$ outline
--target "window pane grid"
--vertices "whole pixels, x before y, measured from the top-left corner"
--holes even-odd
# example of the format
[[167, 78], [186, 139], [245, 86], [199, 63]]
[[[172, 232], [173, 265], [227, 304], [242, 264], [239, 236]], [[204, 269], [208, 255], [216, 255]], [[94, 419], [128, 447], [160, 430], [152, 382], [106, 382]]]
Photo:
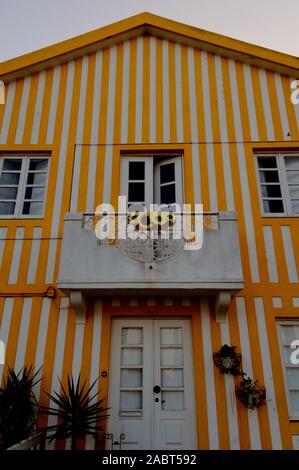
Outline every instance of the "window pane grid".
[[290, 413], [292, 417], [298, 416], [299, 406], [299, 380], [298, 382], [299, 374], [299, 365], [293, 364], [291, 362], [290, 357], [294, 349], [290, 347], [291, 342], [296, 339], [298, 339], [299, 326], [299, 322], [293, 323], [283, 323], [279, 325], [280, 333], [280, 344], [282, 352], [282, 357], [285, 374], [285, 383], [287, 391]]
[[[3, 157], [1, 174], [0, 175], [0, 215], [16, 216], [25, 215], [41, 216], [43, 212], [45, 197], [48, 163], [48, 158], [42, 157], [36, 157], [22, 156], [17, 158], [11, 157]], [[14, 190], [15, 194], [11, 191], [8, 189]]]

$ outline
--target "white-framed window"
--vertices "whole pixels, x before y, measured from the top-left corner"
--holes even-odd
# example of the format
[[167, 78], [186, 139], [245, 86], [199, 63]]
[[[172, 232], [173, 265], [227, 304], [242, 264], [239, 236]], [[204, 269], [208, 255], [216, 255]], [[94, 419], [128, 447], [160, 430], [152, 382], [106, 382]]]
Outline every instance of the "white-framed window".
[[27, 218], [42, 217], [44, 213], [44, 207], [47, 185], [49, 160], [48, 156], [40, 155], [0, 155], [0, 218]]
[[291, 356], [294, 351], [290, 346], [293, 340], [299, 340], [299, 320], [282, 320], [277, 323], [282, 363], [285, 383], [288, 405], [290, 419], [299, 420], [299, 364], [292, 364], [291, 360]]
[[149, 155], [143, 156], [131, 156], [127, 155], [122, 157], [121, 166], [121, 184], [120, 193], [127, 197], [128, 207], [142, 205], [146, 210], [150, 210], [150, 204], [155, 204], [171, 206], [173, 204], [183, 204], [183, 188], [182, 159], [180, 155], [174, 156]]
[[256, 154], [256, 167], [261, 208], [263, 216], [280, 217], [286, 216], [291, 217], [299, 217], [299, 154], [276, 153], [270, 154]]

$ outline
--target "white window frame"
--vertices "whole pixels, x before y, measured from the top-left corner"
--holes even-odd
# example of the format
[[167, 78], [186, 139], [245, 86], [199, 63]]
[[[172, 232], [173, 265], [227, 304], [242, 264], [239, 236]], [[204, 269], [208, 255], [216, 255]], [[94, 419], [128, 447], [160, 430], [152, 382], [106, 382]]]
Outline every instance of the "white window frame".
[[[13, 219], [40, 219], [44, 218], [45, 204], [47, 195], [49, 174], [50, 158], [50, 154], [11, 154], [0, 154], [0, 177], [2, 172], [3, 163], [5, 159], [12, 159], [23, 160], [20, 173], [20, 177], [18, 186], [16, 202], [14, 214], [0, 214], [0, 220]], [[43, 205], [42, 214], [37, 215], [31, 214], [22, 214], [22, 211], [24, 202], [26, 186], [26, 175], [28, 175], [29, 164], [30, 160], [35, 160], [43, 159], [48, 160], [46, 175], [45, 188], [45, 192], [43, 201]]]
[[[255, 153], [255, 166], [257, 183], [257, 187], [259, 196], [260, 208], [262, 217], [272, 218], [287, 217], [292, 217], [297, 218], [299, 215], [294, 213], [292, 209], [291, 201], [289, 195], [289, 190], [286, 175], [285, 162], [285, 158], [299, 157], [299, 153], [278, 153], [275, 152], [271, 153]], [[258, 157], [265, 158], [276, 158], [280, 187], [282, 196], [282, 200], [284, 208], [284, 212], [277, 213], [265, 212], [263, 205], [263, 200], [261, 188], [260, 176], [259, 174], [260, 170], [258, 164]]]
[[299, 421], [299, 411], [293, 411], [291, 407], [291, 403], [289, 393], [290, 391], [288, 386], [287, 379], [286, 368], [294, 368], [299, 369], [299, 365], [286, 365], [284, 358], [283, 347], [289, 345], [289, 343], [283, 341], [282, 334], [281, 330], [283, 326], [299, 326], [299, 320], [292, 319], [288, 320], [279, 320], [276, 322], [278, 339], [280, 352], [281, 361], [284, 381], [289, 416], [289, 420], [294, 421]]
[[[156, 154], [146, 154], [142, 155], [122, 154], [121, 159], [120, 195], [126, 196], [128, 201], [129, 166], [129, 162], [134, 161], [141, 161], [145, 162], [145, 179], [146, 183], [145, 192], [145, 202], [148, 207], [151, 204], [160, 204], [160, 199], [158, 195], [159, 193], [160, 185], [157, 179], [158, 171], [161, 165], [167, 164], [173, 162], [175, 163], [175, 170], [176, 180], [178, 183], [176, 186], [176, 198], [182, 205], [184, 202], [184, 182], [183, 159], [181, 154], [162, 154], [158, 153]], [[154, 157], [161, 157], [161, 160], [154, 164]]]

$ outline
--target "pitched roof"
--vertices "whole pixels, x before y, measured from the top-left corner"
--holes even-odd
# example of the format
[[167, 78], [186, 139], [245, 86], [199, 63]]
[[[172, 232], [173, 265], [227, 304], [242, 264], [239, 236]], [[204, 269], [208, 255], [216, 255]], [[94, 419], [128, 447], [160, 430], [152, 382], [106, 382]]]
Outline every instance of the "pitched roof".
[[58, 43], [4, 62], [0, 64], [0, 76], [2, 80], [9, 81], [72, 59], [83, 55], [143, 34], [147, 34], [171, 40], [225, 56], [291, 76], [299, 79], [299, 58], [251, 44], [171, 20], [150, 13], [144, 12], [109, 25]]

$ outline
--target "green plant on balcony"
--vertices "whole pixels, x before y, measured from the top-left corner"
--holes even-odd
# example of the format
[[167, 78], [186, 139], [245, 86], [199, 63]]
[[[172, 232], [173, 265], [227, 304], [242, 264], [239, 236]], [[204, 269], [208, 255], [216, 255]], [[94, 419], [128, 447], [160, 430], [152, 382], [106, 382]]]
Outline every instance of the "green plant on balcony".
[[33, 386], [39, 382], [36, 377], [39, 371], [35, 372], [32, 366], [21, 369], [17, 374], [12, 368], [8, 368], [7, 374], [4, 378], [3, 385], [0, 389], [0, 448], [7, 448], [27, 438], [36, 432], [36, 423], [38, 407], [37, 401], [33, 392]]
[[47, 432], [47, 437], [50, 441], [54, 439], [71, 439], [71, 450], [78, 450], [79, 441], [84, 439], [88, 435], [95, 437], [103, 429], [100, 423], [107, 419], [109, 415], [107, 414], [108, 408], [104, 406], [105, 398], [97, 400], [97, 392], [91, 393], [98, 379], [88, 388], [85, 380], [82, 384], [80, 374], [75, 383], [74, 378], [69, 376], [67, 378], [67, 384], [66, 388], [60, 381], [61, 391], [53, 394], [46, 393], [52, 402], [52, 406], [44, 407], [41, 408], [41, 413], [48, 416], [53, 416], [57, 418], [57, 424], [47, 426], [42, 430]]

